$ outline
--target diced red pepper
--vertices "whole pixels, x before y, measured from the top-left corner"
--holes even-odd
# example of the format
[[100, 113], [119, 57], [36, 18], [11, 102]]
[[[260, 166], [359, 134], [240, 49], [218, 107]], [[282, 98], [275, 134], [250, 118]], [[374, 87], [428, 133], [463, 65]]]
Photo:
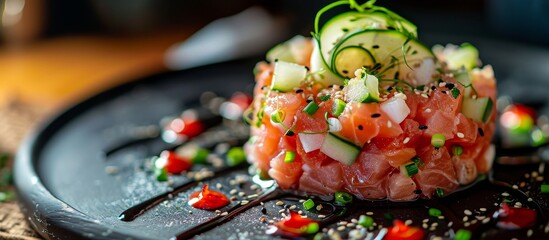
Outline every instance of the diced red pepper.
[[535, 224], [537, 215], [535, 211], [531, 209], [523, 208], [514, 208], [505, 203], [503, 203], [501, 207], [493, 216], [498, 219], [497, 226], [504, 229], [518, 229], [531, 227]]
[[169, 129], [180, 135], [183, 135], [189, 137], [194, 137], [202, 133], [205, 129], [204, 125], [199, 119], [187, 117], [188, 118], [177, 118], [172, 120], [167, 127]]
[[164, 166], [155, 166], [161, 168], [165, 168], [168, 173], [173, 174], [178, 174], [189, 169], [192, 165], [191, 161], [182, 157], [177, 155], [174, 151], [163, 151], [160, 155], [161, 160], [164, 164]]
[[208, 184], [205, 184], [202, 190], [195, 192], [190, 195], [188, 203], [193, 207], [200, 209], [207, 210], [214, 210], [219, 209], [226, 206], [230, 204], [229, 200], [223, 193], [211, 190], [208, 189]]
[[393, 225], [393, 226], [389, 228], [388, 232], [384, 239], [387, 240], [422, 240], [425, 234], [423, 230], [419, 228], [406, 225], [402, 221], [398, 220], [394, 220]]
[[287, 217], [281, 220], [275, 224], [278, 229], [285, 235], [296, 237], [315, 233], [319, 230], [319, 225], [316, 221], [303, 217], [296, 212], [290, 211], [290, 215]]

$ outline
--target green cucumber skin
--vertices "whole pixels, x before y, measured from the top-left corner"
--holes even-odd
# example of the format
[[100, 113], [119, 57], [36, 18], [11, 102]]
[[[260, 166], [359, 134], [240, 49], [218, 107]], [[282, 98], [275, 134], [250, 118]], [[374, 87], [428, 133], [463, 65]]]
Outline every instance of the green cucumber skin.
[[[336, 151], [347, 151], [346, 154], [352, 154], [353, 156], [354, 157], [350, 160], [346, 159], [333, 159], [347, 165], [351, 165], [353, 164], [360, 153], [361, 149], [357, 146], [350, 142], [332, 133], [328, 133], [324, 141], [329, 141], [333, 143], [331, 144], [336, 144], [338, 145]], [[332, 146], [333, 149], [336, 146]], [[324, 153], [327, 155], [329, 154]]]
[[[340, 54], [345, 50], [351, 48], [356, 48], [364, 51], [366, 54], [370, 59], [372, 63], [372, 64], [376, 64], [376, 61], [374, 57], [371, 52], [367, 49], [359, 46], [347, 46], [340, 50], [335, 53], [334, 56], [331, 61], [331, 68], [332, 72], [338, 75], [339, 77], [344, 78], [349, 78], [341, 75], [338, 70], [336, 65], [337, 57]], [[348, 69], [349, 73], [353, 73], [356, 69]]]

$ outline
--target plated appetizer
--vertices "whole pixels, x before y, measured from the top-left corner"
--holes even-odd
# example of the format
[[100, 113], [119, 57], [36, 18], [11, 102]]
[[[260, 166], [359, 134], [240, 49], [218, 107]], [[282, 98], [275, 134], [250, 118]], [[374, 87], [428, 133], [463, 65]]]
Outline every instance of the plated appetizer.
[[[414, 24], [386, 8], [375, 6], [373, 0], [361, 5], [353, 1], [337, 1], [320, 10], [315, 19], [315, 29], [312, 38], [297, 36], [275, 47], [267, 53], [267, 62], [260, 62], [256, 67], [256, 83], [253, 102], [247, 116], [251, 129], [251, 139], [244, 145], [248, 160], [257, 167], [262, 175], [273, 178], [282, 189], [295, 189], [318, 194], [349, 193], [361, 199], [388, 199], [392, 201], [410, 201], [419, 198], [431, 198], [451, 193], [475, 181], [479, 175], [490, 171], [495, 150], [491, 143], [495, 127], [495, 113], [496, 81], [490, 65], [481, 66], [477, 49], [470, 44], [427, 47], [420, 41]], [[350, 10], [335, 16], [320, 25], [324, 13], [341, 6], [349, 6]]]

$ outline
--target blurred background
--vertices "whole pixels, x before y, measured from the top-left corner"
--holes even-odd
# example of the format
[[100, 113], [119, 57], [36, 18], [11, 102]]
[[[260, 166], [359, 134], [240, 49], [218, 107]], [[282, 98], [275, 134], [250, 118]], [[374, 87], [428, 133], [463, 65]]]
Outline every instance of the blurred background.
[[[222, 1], [209, 0], [193, 1], [143, 0], [122, 1], [102, 0], [0, 0], [0, 171], [0, 201], [8, 199], [4, 185], [9, 185], [9, 162], [24, 136], [37, 124], [65, 108], [101, 91], [122, 83], [164, 71], [181, 69], [215, 61], [247, 56], [260, 56], [274, 44], [299, 34], [310, 37], [315, 13], [331, 0], [256, 0]], [[452, 1], [420, 0], [379, 0], [376, 4], [388, 7], [419, 26], [419, 38], [429, 44], [450, 40], [454, 45], [470, 39], [475, 45], [478, 41], [482, 59], [483, 46], [492, 47], [492, 53], [485, 62], [500, 60], [501, 66], [495, 73], [504, 76], [514, 76], [504, 72], [516, 59], [507, 63], [500, 59], [527, 57], [519, 52], [527, 52], [539, 57], [538, 66], [549, 68], [549, 0], [474, 0]], [[0, 219], [9, 219], [1, 216], [9, 213], [16, 224], [7, 225], [6, 220], [0, 221], [0, 235], [36, 237], [22, 222], [22, 215], [16, 211], [15, 205], [0, 205]], [[549, 81], [549, 74], [536, 77]], [[507, 49], [508, 44], [519, 47], [515, 49]], [[498, 55], [497, 46], [502, 46]], [[511, 89], [517, 85], [508, 85]]]

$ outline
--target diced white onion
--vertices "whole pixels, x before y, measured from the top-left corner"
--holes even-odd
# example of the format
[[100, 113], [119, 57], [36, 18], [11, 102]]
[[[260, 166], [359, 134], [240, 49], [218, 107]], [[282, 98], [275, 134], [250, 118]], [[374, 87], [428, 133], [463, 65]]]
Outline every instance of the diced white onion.
[[414, 74], [416, 81], [417, 85], [425, 85], [433, 81], [433, 75], [436, 69], [435, 68], [434, 60], [431, 58], [425, 58], [419, 67], [415, 69]]
[[298, 133], [298, 136], [301, 143], [305, 152], [307, 153], [311, 152], [320, 148], [324, 140], [324, 134], [314, 134], [302, 133]]
[[329, 131], [332, 132], [338, 132], [342, 130], [342, 126], [340, 121], [339, 120], [339, 119], [331, 117], [327, 119], [329, 127]]
[[409, 115], [410, 111], [409, 107], [407, 106], [405, 101], [401, 98], [398, 98], [394, 97], [384, 102], [381, 105], [381, 107], [382, 111], [388, 115], [390, 119], [399, 124]]
[[490, 144], [490, 145], [486, 150], [484, 153], [483, 158], [484, 156], [484, 161], [486, 161], [485, 167], [486, 165], [487, 167], [487, 169], [491, 169], [493, 164], [493, 162], [495, 158], [495, 146], [494, 144]]

